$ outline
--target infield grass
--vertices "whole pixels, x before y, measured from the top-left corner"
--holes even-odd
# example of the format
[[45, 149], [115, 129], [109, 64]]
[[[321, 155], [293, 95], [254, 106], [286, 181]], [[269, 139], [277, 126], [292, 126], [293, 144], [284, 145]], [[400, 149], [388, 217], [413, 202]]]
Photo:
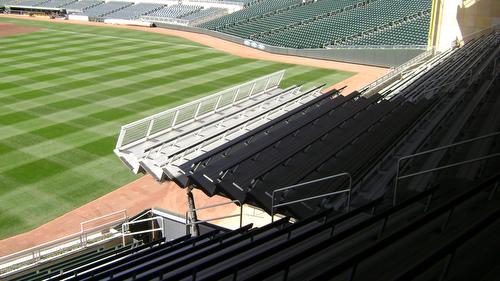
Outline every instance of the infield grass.
[[352, 73], [240, 58], [178, 38], [138, 31], [4, 18], [0, 17], [0, 21], [39, 27], [43, 29], [32, 33], [0, 38], [0, 239], [31, 229], [111, 191], [137, 178], [112, 153], [120, 126], [185, 102], [282, 69], [288, 70], [282, 87], [307, 81], [306, 87], [324, 83], [333, 84], [350, 77]]

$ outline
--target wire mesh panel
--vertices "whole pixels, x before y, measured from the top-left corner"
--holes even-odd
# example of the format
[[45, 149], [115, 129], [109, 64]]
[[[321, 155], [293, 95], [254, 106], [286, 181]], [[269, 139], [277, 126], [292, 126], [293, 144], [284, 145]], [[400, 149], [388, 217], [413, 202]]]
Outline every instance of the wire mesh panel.
[[212, 112], [215, 110], [217, 103], [217, 99], [211, 99], [201, 103], [197, 116], [201, 116], [207, 113]]
[[157, 114], [139, 121], [123, 126], [116, 146], [119, 149], [123, 149], [123, 147], [144, 139], [144, 140], [151, 136], [168, 130], [175, 126], [194, 120], [199, 116], [212, 113], [223, 108], [231, 106], [246, 99], [252, 95], [262, 93], [269, 89], [278, 86], [284, 74], [284, 70], [253, 80], [243, 84], [186, 104]]
[[198, 107], [198, 104], [191, 104], [187, 106], [178, 111], [178, 115], [173, 126], [175, 126], [181, 124], [194, 118], [195, 116], [196, 111]]
[[248, 84], [241, 86], [238, 97], [238, 100], [241, 100], [249, 97], [250, 94], [253, 86], [255, 85], [253, 84]]
[[253, 93], [257, 93], [266, 90], [266, 86], [269, 81], [269, 79], [265, 79], [267, 80], [261, 80], [256, 82], [253, 91]]
[[139, 123], [131, 126], [126, 129], [122, 143], [125, 145], [141, 139], [147, 136], [147, 132], [149, 127], [149, 122], [142, 122], [144, 123]]
[[232, 104], [234, 99], [238, 97], [237, 93], [238, 91], [238, 89], [230, 89], [232, 90], [228, 90], [227, 92], [220, 96], [220, 99], [218, 104], [217, 109], [220, 109], [229, 105]]
[[150, 134], [154, 134], [156, 133], [164, 130], [171, 127], [175, 116], [175, 112], [170, 112], [166, 114], [165, 114], [154, 119], [153, 120], [153, 124], [151, 129]]

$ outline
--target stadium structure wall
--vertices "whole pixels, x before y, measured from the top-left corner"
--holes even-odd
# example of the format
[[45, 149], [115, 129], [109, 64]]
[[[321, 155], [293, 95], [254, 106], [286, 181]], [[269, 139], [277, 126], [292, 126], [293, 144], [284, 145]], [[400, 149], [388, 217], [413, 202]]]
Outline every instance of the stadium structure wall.
[[476, 38], [479, 33], [487, 33], [500, 25], [500, 1], [496, 0], [433, 0], [429, 45], [436, 46], [438, 51], [447, 50], [451, 45], [462, 44], [468, 41], [468, 38]]
[[426, 51], [426, 46], [407, 47], [405, 46], [373, 47], [353, 48], [297, 49], [272, 46], [226, 34], [210, 30], [188, 26], [175, 25], [166, 23], [154, 22], [155, 26], [184, 31], [199, 33], [215, 37], [235, 43], [250, 46], [274, 54], [289, 55], [319, 59], [338, 61], [360, 64], [387, 67], [396, 67]]

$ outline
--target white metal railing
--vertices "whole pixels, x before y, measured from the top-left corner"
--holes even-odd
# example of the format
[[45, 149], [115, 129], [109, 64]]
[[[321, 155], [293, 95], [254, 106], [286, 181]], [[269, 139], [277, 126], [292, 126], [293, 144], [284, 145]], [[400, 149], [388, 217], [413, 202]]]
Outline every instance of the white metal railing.
[[[157, 231], [164, 231], [164, 222], [162, 217], [157, 216], [157, 217], [148, 218], [144, 219], [136, 220], [128, 222], [122, 224], [122, 244], [123, 246], [127, 245], [125, 240], [126, 236], [130, 236], [139, 234], [150, 233]], [[130, 225], [151, 221], [152, 223], [153, 224], [153, 222], [159, 220], [160, 224], [159, 222], [160, 227], [155, 229], [153, 225], [151, 228], [151, 229], [144, 230], [142, 231], [130, 232]]]
[[[272, 202], [271, 207], [271, 221], [274, 222], [274, 210], [279, 207], [298, 203], [310, 200], [329, 196], [338, 194], [347, 193], [346, 212], [348, 212], [350, 208], [350, 200], [352, 184], [352, 178], [350, 174], [346, 172], [334, 175], [294, 185], [286, 187], [273, 190], [272, 196], [271, 198]], [[348, 188], [327, 193], [295, 200], [283, 203], [275, 204], [275, 199], [276, 193], [285, 191], [299, 187], [332, 179], [340, 177], [348, 177], [349, 181], [349, 185]]]
[[[235, 217], [239, 217], [239, 226], [241, 229], [243, 222], [243, 204], [238, 200], [234, 200], [226, 202], [211, 205], [198, 208], [191, 210], [186, 211], [185, 216], [185, 222], [186, 226], [190, 226], [212, 221], [217, 220], [225, 219]], [[229, 215], [216, 217], [202, 220], [192, 221], [190, 223], [188, 214], [201, 210], [209, 209], [226, 205], [232, 204], [236, 204], [240, 206], [240, 213], [238, 214]], [[186, 234], [188, 234], [188, 227], [186, 227]]]
[[98, 217], [85, 221], [81, 222], [80, 225], [80, 232], [84, 232], [86, 231], [85, 226], [87, 224], [101, 220], [115, 216], [120, 214], [123, 215], [119, 218], [112, 221], [106, 223], [106, 224], [122, 222], [128, 219], [128, 215], [127, 214], [126, 209], [122, 209], [124, 210], [121, 210], [114, 212]]
[[278, 86], [284, 75], [284, 70], [282, 70], [225, 90], [214, 94], [156, 114], [138, 121], [122, 126], [116, 146], [118, 150], [124, 149], [138, 142], [152, 138], [174, 128], [179, 125], [188, 122], [196, 120], [198, 118], [207, 114], [212, 114], [223, 108], [232, 106], [251, 97], [256, 94], [262, 93], [270, 89]]
[[432, 149], [409, 155], [399, 158], [397, 164], [396, 171], [396, 175], [394, 183], [393, 196], [393, 205], [395, 206], [397, 203], [397, 192], [399, 180], [413, 177], [434, 172], [475, 162], [482, 161], [486, 160], [491, 158], [500, 157], [500, 153], [495, 153], [462, 161], [457, 162], [428, 169], [407, 174], [401, 176], [400, 173], [401, 166], [401, 162], [419, 156], [425, 155], [439, 151], [445, 150], [454, 147], [475, 142], [481, 140], [489, 138], [496, 137], [500, 136], [500, 132], [495, 132], [490, 134], [466, 140], [443, 146]]
[[37, 264], [43, 261], [46, 261], [81, 248], [85, 248], [105, 241], [114, 237], [112, 236], [103, 235], [103, 232], [111, 230], [114, 226], [127, 220], [126, 216], [122, 218], [105, 223], [100, 225], [85, 229], [85, 224], [91, 222], [97, 221], [100, 219], [118, 214], [125, 211], [123, 210], [80, 223], [80, 232], [65, 236], [52, 241], [47, 242], [0, 258], [0, 276], [16, 270]]

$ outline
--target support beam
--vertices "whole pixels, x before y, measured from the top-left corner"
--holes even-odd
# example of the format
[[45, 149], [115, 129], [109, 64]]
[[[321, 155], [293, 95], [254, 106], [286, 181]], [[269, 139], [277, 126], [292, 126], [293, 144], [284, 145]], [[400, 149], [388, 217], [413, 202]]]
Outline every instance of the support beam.
[[191, 223], [191, 233], [194, 237], [199, 235], [199, 228], [198, 224], [193, 223], [197, 221], [197, 215], [195, 209], [196, 208], [194, 198], [192, 191], [193, 187], [189, 185], [186, 189], [187, 193], [187, 197], [188, 213], [189, 222]]

